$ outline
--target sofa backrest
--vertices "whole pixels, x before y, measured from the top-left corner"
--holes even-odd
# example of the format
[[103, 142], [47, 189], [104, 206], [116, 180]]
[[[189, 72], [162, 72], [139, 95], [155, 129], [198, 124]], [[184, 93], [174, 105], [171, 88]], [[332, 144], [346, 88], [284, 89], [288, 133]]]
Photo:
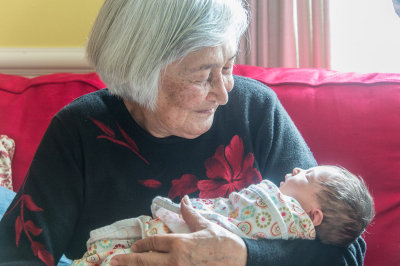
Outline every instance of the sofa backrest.
[[[269, 86], [276, 92], [282, 103], [294, 121], [313, 152], [319, 164], [338, 164], [363, 177], [370, 189], [375, 201], [376, 216], [364, 235], [368, 248], [365, 265], [400, 265], [400, 228], [398, 224], [400, 214], [400, 74], [367, 74], [343, 73], [326, 70], [305, 69], [264, 68], [238, 65], [234, 70], [235, 74], [253, 78]], [[0, 135], [4, 134], [15, 140], [16, 147], [12, 165], [14, 190], [17, 190], [22, 183], [34, 153], [53, 115], [64, 106], [81, 95], [101, 89], [104, 85], [95, 73], [89, 74], [55, 74], [29, 79], [23, 77], [0, 74]]]
[[12, 161], [12, 177], [13, 187], [15, 191], [20, 187], [39, 143], [53, 115], [63, 107], [75, 99], [82, 95], [104, 88], [103, 82], [98, 78], [97, 74], [71, 74], [55, 74], [36, 77], [31, 79], [19, 76], [0, 74], [0, 135], [6, 135], [15, 141], [15, 152]]
[[367, 243], [366, 265], [400, 265], [400, 159], [400, 74], [368, 74], [344, 73], [326, 70], [308, 69], [263, 68], [248, 66], [238, 66], [233, 73], [256, 79], [271, 87], [277, 94], [283, 105], [294, 121], [308, 144], [319, 164], [328, 164], [339, 165], [364, 178], [375, 200], [376, 217], [363, 235]]

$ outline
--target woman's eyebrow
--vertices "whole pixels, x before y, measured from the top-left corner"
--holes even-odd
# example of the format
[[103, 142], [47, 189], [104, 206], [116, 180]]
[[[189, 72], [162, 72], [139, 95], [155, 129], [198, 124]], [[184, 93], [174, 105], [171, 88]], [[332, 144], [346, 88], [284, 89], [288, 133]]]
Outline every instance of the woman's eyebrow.
[[[206, 64], [200, 65], [200, 67], [189, 69], [189, 72], [193, 73], [194, 72], [205, 70], [207, 70], [218, 66], [218, 64], [216, 63], [212, 64]], [[233, 60], [237, 57], [238, 53], [234, 53], [236, 54], [234, 55], [228, 59], [228, 61], [232, 61]]]

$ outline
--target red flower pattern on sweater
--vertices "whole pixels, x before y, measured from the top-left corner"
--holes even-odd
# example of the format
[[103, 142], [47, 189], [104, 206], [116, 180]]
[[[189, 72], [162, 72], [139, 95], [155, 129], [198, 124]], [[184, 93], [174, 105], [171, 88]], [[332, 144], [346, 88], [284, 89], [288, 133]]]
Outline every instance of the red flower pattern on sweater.
[[254, 160], [254, 156], [251, 152], [244, 156], [244, 152], [243, 141], [239, 136], [235, 135], [228, 146], [219, 145], [213, 157], [207, 159], [205, 163], [207, 179], [198, 181], [196, 177], [192, 175], [185, 175], [178, 179], [172, 181], [172, 186], [169, 195], [171, 199], [178, 197], [182, 197], [187, 194], [190, 194], [198, 190], [200, 191], [200, 198], [208, 198], [227, 197], [231, 192], [240, 190], [252, 184], [258, 183], [262, 180], [261, 175], [257, 169], [253, 168]]

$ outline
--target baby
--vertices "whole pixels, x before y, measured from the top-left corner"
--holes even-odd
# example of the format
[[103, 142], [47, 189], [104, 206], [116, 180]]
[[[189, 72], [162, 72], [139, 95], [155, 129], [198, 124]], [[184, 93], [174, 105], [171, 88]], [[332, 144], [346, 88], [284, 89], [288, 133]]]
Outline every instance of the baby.
[[[260, 183], [230, 194], [228, 198], [206, 199], [190, 199], [192, 206], [196, 209], [206, 218], [222, 226], [228, 230], [242, 237], [257, 239], [291, 239], [295, 238], [310, 239], [317, 238], [324, 243], [342, 246], [346, 246], [360, 236], [372, 219], [374, 214], [373, 200], [363, 180], [355, 176], [345, 169], [334, 166], [319, 166], [304, 170], [296, 167], [292, 173], [285, 176], [285, 181], [280, 183], [279, 188], [268, 180], [264, 180]], [[93, 230], [87, 243], [88, 250], [82, 259], [74, 261], [71, 265], [91, 265], [96, 264], [107, 265], [114, 255], [131, 252], [130, 247], [136, 240], [156, 234], [177, 233], [189, 233], [190, 231], [181, 217], [179, 205], [166, 198], [156, 197], [153, 201], [151, 208], [154, 219], [149, 216], [141, 216], [120, 221], [108, 226]]]

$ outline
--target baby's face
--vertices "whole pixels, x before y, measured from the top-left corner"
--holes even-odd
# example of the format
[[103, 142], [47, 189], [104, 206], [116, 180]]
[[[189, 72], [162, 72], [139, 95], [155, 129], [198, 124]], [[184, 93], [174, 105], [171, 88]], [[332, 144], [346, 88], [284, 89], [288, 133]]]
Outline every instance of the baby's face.
[[323, 176], [334, 174], [332, 168], [327, 167], [323, 166], [318, 166], [305, 170], [298, 168], [294, 168], [292, 173], [288, 173], [285, 177], [285, 181], [280, 183], [280, 189], [283, 194], [295, 198], [299, 202], [303, 209], [307, 211], [313, 208], [320, 208], [316, 198], [316, 194], [320, 189], [315, 182], [317, 180]]

